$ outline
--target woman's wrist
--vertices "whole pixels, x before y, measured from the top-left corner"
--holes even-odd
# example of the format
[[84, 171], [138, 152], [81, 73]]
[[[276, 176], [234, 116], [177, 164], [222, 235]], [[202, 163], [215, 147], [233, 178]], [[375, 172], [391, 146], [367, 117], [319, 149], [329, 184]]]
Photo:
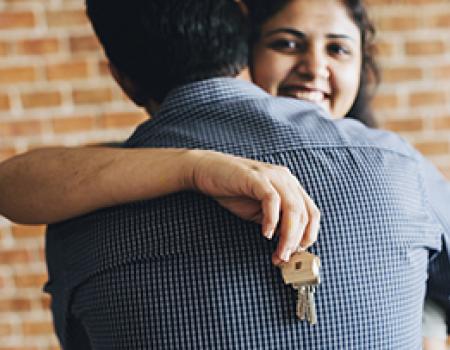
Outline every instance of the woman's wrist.
[[212, 151], [193, 149], [183, 149], [181, 152], [181, 169], [178, 173], [180, 175], [179, 180], [179, 185], [181, 190], [198, 190], [195, 179], [198, 166], [202, 159], [208, 155], [214, 153]]

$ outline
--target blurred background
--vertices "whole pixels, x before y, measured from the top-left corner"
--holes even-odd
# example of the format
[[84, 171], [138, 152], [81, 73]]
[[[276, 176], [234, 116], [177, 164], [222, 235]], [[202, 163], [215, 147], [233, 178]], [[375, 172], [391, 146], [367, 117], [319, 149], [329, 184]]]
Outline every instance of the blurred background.
[[[147, 116], [127, 100], [111, 78], [102, 52], [85, 15], [83, 0], [0, 0], [0, 161], [33, 148], [51, 145], [78, 145], [124, 139]], [[383, 80], [374, 103], [377, 119], [381, 127], [400, 133], [441, 169], [450, 180], [450, 0], [368, 0], [370, 14], [378, 29], [379, 62], [383, 73]], [[0, 216], [0, 350], [48, 350], [60, 349], [53, 334], [48, 297], [41, 292], [46, 279], [46, 270], [44, 260], [44, 227], [15, 225]]]

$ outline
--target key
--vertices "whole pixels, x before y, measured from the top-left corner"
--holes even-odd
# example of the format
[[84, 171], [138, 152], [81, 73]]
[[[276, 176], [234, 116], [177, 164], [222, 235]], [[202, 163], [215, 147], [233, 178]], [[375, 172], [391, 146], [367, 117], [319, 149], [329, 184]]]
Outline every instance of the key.
[[304, 320], [306, 315], [307, 302], [306, 287], [304, 286], [300, 286], [296, 288], [298, 293], [297, 298], [297, 315], [300, 320]]
[[308, 321], [311, 325], [315, 325], [317, 322], [317, 317], [315, 303], [315, 295], [314, 297], [315, 290], [315, 286], [307, 286], [306, 288], [307, 290], [306, 295], [307, 293], [307, 297], [306, 316]]
[[320, 276], [319, 272], [320, 264], [320, 259], [316, 256], [304, 251], [293, 254], [290, 260], [281, 266], [281, 270], [284, 282], [287, 284], [291, 284], [293, 288], [297, 290], [297, 306], [296, 314], [300, 320], [308, 320], [309, 323], [313, 325], [317, 323], [317, 318], [314, 293], [315, 293], [315, 288], [320, 282]]

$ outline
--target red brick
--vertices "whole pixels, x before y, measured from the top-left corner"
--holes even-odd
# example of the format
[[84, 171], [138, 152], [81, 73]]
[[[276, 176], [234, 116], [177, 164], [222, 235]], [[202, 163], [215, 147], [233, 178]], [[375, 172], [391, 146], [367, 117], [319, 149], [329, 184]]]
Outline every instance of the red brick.
[[4, 323], [0, 324], [0, 337], [8, 336], [12, 335], [13, 331], [13, 327], [9, 324]]
[[42, 125], [41, 121], [37, 120], [31, 120], [27, 121], [16, 121], [6, 122], [0, 123], [0, 136], [14, 136], [35, 135], [40, 134], [42, 130]]
[[429, 5], [434, 3], [436, 4], [445, 3], [449, 0], [368, 0], [364, 1], [369, 5], [387, 5], [392, 4], [399, 5], [397, 4], [414, 5], [418, 5], [427, 4]]
[[7, 94], [0, 93], [0, 110], [8, 110], [10, 107], [10, 102], [9, 98]]
[[101, 76], [111, 76], [111, 74], [108, 61], [103, 59], [99, 61], [98, 65], [98, 69]]
[[442, 66], [438, 66], [433, 69], [433, 77], [439, 79], [450, 79], [450, 65], [444, 65]]
[[40, 348], [28, 346], [23, 346], [19, 345], [12, 347], [8, 346], [4, 346], [0, 345], [0, 350], [40, 350]]
[[412, 93], [409, 97], [409, 103], [412, 107], [416, 107], [420, 106], [445, 104], [446, 100], [445, 92], [439, 91], [422, 91], [424, 92], [420, 92]]
[[[0, 275], [0, 289], [1, 289], [5, 288], [8, 282], [7, 283], [6, 277]], [[3, 236], [3, 234], [0, 234], [0, 242], [4, 239]], [[1, 255], [1, 250], [0, 253]]]
[[55, 80], [69, 80], [85, 78], [88, 76], [88, 67], [87, 62], [79, 61], [81, 62], [62, 63], [48, 66], [46, 70], [47, 74], [47, 78], [52, 81]]
[[73, 95], [73, 99], [76, 104], [96, 104], [100, 103], [109, 102], [112, 100], [112, 92], [110, 88], [103, 88], [99, 89], [78, 89], [74, 90]]
[[418, 131], [422, 130], [424, 126], [423, 119], [417, 118], [410, 118], [405, 120], [401, 119], [392, 119], [387, 121], [384, 127], [392, 131], [399, 132], [407, 132]]
[[394, 46], [392, 43], [385, 41], [377, 41], [376, 44], [376, 51], [378, 55], [386, 57], [386, 56], [390, 56], [393, 54], [394, 50]]
[[1, 252], [0, 257], [0, 264], [5, 264], [24, 263], [29, 262], [31, 258], [30, 254], [27, 250], [21, 249], [11, 249], [7, 250], [3, 249]]
[[422, 154], [427, 155], [436, 155], [447, 154], [450, 150], [449, 143], [445, 141], [430, 141], [428, 142], [416, 143], [415, 146]]
[[0, 68], [0, 84], [7, 84], [23, 82], [31, 82], [36, 80], [36, 70], [32, 67], [12, 67], [8, 68]]
[[412, 42], [407, 42], [405, 45], [405, 50], [408, 55], [426, 55], [441, 54], [445, 52], [445, 43], [442, 41], [416, 41]]
[[17, 43], [17, 52], [20, 54], [37, 55], [53, 53], [58, 52], [59, 48], [59, 43], [58, 39], [54, 38], [42, 38], [40, 39], [31, 39], [22, 41]]
[[48, 278], [47, 279], [47, 274], [43, 273], [44, 274], [31, 274], [15, 276], [14, 278], [15, 286], [18, 288], [32, 288], [41, 289], [46, 282]]
[[70, 47], [72, 52], [76, 53], [83, 52], [96, 51], [100, 51], [101, 48], [97, 39], [94, 35], [88, 35], [90, 36], [71, 37], [70, 40]]
[[52, 322], [46, 321], [37, 321], [35, 322], [25, 321], [22, 326], [23, 332], [25, 336], [38, 335], [48, 335], [52, 334], [54, 330]]
[[15, 298], [1, 299], [0, 302], [0, 312], [10, 312], [27, 311], [31, 310], [31, 306], [32, 304], [30, 299], [29, 299], [14, 297]]
[[60, 92], [34, 92], [32, 93], [22, 94], [21, 98], [23, 107], [25, 108], [51, 107], [62, 105], [61, 104], [62, 98]]
[[384, 95], [380, 93], [375, 96], [375, 97], [372, 103], [374, 109], [385, 109], [394, 108], [398, 107], [399, 103], [398, 95], [392, 94], [387, 95], [389, 94]]
[[442, 167], [440, 165], [439, 170], [442, 173], [446, 179], [450, 181], [450, 166], [446, 166]]
[[421, 68], [417, 67], [399, 67], [395, 68], [386, 68], [382, 70], [383, 81], [388, 82], [403, 82], [408, 81], [419, 80], [423, 78], [423, 72]]
[[429, 21], [429, 25], [432, 27], [441, 28], [447, 29], [450, 28], [450, 13], [445, 13], [447, 14], [443, 14], [431, 17]]
[[12, 228], [12, 233], [14, 237], [18, 239], [23, 238], [40, 238], [44, 237], [45, 233], [46, 226], [44, 225], [14, 225]]
[[440, 117], [433, 119], [433, 128], [437, 130], [448, 129], [450, 129], [450, 115], [448, 116]]
[[101, 126], [107, 128], [114, 128], [127, 127], [136, 126], [140, 123], [148, 119], [148, 117], [145, 113], [139, 112], [129, 112], [127, 113], [112, 113], [106, 114], [101, 117], [100, 122]]
[[80, 9], [76, 9], [74, 10], [69, 10], [51, 11], [47, 12], [47, 22], [50, 27], [62, 27], [67, 28], [65, 27], [82, 26], [88, 26], [89, 21], [88, 20], [84, 10]]
[[30, 28], [35, 26], [35, 17], [33, 13], [29, 11], [18, 11], [14, 12], [0, 12], [0, 29]]
[[52, 120], [52, 126], [55, 133], [59, 133], [76, 132], [81, 131], [90, 130], [94, 129], [96, 122], [94, 117], [90, 116], [83, 116], [85, 117], [80, 117], [60, 118]]
[[0, 42], [0, 56], [5, 56], [9, 51], [9, 44], [4, 42]]
[[381, 18], [376, 22], [377, 28], [381, 31], [406, 31], [416, 29], [420, 27], [422, 22], [420, 18], [416, 18], [408, 16], [394, 16], [392, 17], [385, 17]]
[[48, 294], [44, 294], [41, 296], [40, 303], [43, 309], [48, 310], [50, 310], [51, 306], [51, 298]]

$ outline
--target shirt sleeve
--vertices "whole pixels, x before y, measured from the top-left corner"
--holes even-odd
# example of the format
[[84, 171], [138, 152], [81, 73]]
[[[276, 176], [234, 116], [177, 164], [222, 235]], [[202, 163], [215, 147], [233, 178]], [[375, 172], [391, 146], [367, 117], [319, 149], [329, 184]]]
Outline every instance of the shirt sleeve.
[[437, 301], [449, 312], [450, 308], [450, 184], [436, 168], [433, 164], [420, 155], [423, 166], [423, 173], [425, 190], [429, 201], [431, 212], [439, 222], [443, 228], [442, 245], [442, 250], [437, 254], [430, 255], [428, 287], [427, 292], [427, 296]]
[[423, 173], [425, 189], [429, 202], [431, 212], [443, 227], [443, 240], [448, 252], [449, 251], [450, 239], [450, 184], [430, 161], [421, 156], [421, 162], [423, 165]]

